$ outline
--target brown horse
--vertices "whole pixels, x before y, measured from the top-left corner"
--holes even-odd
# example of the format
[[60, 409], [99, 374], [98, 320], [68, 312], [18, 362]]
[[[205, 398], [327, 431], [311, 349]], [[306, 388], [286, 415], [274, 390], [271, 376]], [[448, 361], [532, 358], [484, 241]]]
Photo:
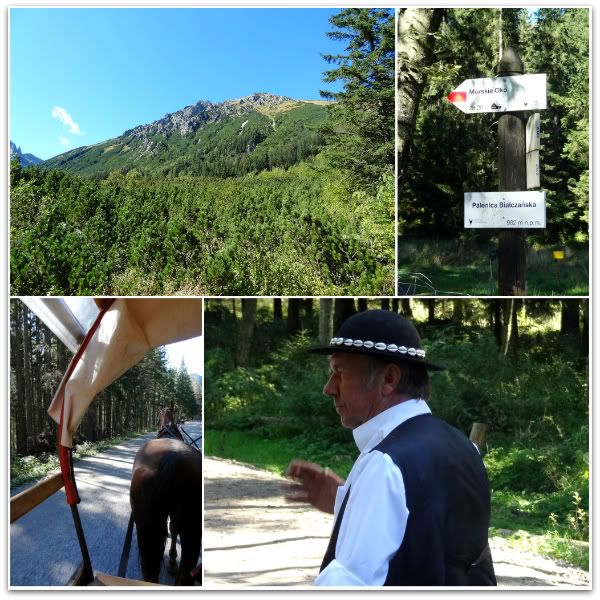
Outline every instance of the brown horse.
[[[176, 575], [175, 585], [193, 585], [194, 580], [192, 574], [200, 555], [202, 531], [202, 461], [200, 452], [181, 441], [170, 410], [164, 408], [159, 415], [159, 430], [156, 438], [147, 442], [138, 451], [134, 462], [130, 492], [131, 509], [136, 528], [143, 579], [150, 582], [158, 582], [167, 536], [167, 520], [169, 519], [171, 535], [171, 546], [169, 554], [169, 572]], [[181, 556], [178, 570], [176, 560], [176, 539], [178, 534], [181, 541]]]

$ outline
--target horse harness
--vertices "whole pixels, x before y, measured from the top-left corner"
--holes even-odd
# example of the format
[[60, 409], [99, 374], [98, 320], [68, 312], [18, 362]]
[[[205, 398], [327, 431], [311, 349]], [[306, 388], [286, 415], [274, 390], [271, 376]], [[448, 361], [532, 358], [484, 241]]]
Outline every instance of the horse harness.
[[166, 438], [173, 439], [177, 439], [185, 443], [184, 438], [178, 426], [172, 422], [164, 425], [160, 428], [158, 432], [156, 437], [159, 439]]

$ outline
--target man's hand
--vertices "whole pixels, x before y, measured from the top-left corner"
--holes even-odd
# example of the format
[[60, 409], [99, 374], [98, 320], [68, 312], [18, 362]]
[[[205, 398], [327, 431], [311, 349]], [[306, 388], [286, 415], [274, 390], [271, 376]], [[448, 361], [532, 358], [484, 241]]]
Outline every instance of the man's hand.
[[329, 469], [324, 469], [317, 464], [301, 460], [293, 460], [289, 465], [286, 471], [286, 476], [295, 479], [294, 483], [283, 484], [285, 499], [292, 502], [308, 502], [321, 511], [333, 513], [337, 489], [340, 485], [344, 485], [344, 480]]

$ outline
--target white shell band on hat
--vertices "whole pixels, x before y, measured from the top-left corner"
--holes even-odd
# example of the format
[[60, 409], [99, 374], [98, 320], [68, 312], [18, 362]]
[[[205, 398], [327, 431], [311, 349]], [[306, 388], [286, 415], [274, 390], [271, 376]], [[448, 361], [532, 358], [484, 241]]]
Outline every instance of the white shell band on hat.
[[335, 337], [330, 340], [330, 346], [344, 346], [360, 348], [363, 347], [369, 349], [373, 348], [380, 351], [384, 351], [393, 353], [406, 354], [413, 357], [425, 358], [426, 354], [424, 350], [411, 347], [409, 349], [405, 346], [398, 346], [395, 344], [387, 344], [383, 342], [379, 342], [355, 340], [349, 338]]

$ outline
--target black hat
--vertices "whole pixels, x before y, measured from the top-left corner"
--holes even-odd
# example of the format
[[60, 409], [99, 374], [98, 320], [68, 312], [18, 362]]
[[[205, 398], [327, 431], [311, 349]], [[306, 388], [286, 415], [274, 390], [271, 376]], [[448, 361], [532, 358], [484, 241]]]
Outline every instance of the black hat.
[[414, 325], [408, 320], [397, 313], [385, 310], [368, 310], [357, 313], [345, 320], [330, 342], [328, 346], [308, 349], [311, 353], [328, 354], [340, 352], [356, 353], [381, 357], [387, 360], [409, 362], [422, 365], [431, 370], [444, 370], [445, 367], [438, 366], [425, 361], [426, 352], [422, 349], [420, 337]]

